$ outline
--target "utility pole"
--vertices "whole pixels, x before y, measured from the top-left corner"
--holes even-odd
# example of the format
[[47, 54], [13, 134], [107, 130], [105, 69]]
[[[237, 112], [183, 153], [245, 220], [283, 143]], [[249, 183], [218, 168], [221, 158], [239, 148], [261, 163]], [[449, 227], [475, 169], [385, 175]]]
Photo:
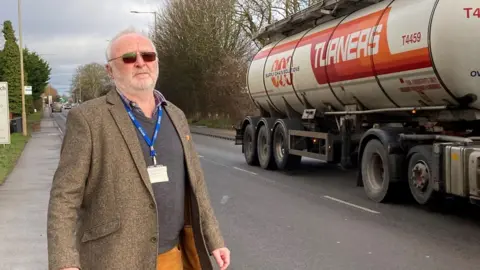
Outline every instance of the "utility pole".
[[22, 124], [23, 136], [27, 136], [27, 121], [26, 117], [25, 98], [24, 73], [23, 54], [23, 44], [22, 29], [21, 4], [21, 0], [18, 0], [18, 12], [19, 34], [19, 44], [20, 54], [21, 84], [22, 106]]

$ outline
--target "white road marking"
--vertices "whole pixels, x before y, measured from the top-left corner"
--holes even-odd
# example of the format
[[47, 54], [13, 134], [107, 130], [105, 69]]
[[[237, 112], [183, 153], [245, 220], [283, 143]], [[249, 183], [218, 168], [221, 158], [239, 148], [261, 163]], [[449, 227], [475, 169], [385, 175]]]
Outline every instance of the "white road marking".
[[203, 158], [203, 159], [212, 163], [223, 167], [230, 168], [229, 166], [225, 165], [209, 159], [207, 158]]
[[259, 175], [257, 173], [242, 169], [237, 167], [233, 167], [234, 169], [248, 173], [254, 175]]
[[60, 127], [57, 126], [57, 128], [61, 134], [62, 136], [63, 134], [63, 132]]
[[364, 211], [376, 214], [380, 214], [380, 212], [375, 211], [358, 205], [341, 200], [333, 197], [328, 196], [324, 196], [324, 198], [328, 199], [341, 203], [351, 206]]
[[257, 174], [257, 173], [242, 169], [241, 168], [228, 166], [218, 162], [212, 160], [204, 157], [202, 157], [202, 159], [209, 162], [226, 168], [239, 170], [256, 176], [261, 178], [270, 183], [279, 185], [283, 186], [287, 188], [293, 188], [289, 186], [281, 183], [276, 182], [273, 180], [262, 176]]
[[[266, 181], [274, 184], [278, 184], [288, 188], [293, 188], [291, 187], [283, 184], [257, 174], [257, 173], [242, 169], [238, 167], [231, 167], [226, 165], [201, 156], [199, 156], [205, 160], [217, 165], [228, 168], [232, 168], [236, 170], [242, 171], [256, 176], [260, 177]], [[367, 212], [375, 214], [381, 214], [380, 212], [364, 207], [351, 203], [329, 196], [325, 195], [324, 198], [338, 202]], [[222, 201], [224, 200], [222, 197]]]
[[199, 158], [203, 158], [205, 156], [199, 155], [198, 154]]

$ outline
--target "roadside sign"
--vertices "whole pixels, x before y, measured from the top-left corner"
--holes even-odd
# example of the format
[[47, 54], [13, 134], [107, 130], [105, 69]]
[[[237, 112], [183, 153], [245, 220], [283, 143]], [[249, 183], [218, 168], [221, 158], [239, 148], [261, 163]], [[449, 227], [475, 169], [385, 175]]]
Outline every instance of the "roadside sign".
[[8, 88], [8, 83], [6, 82], [0, 82], [0, 144], [10, 144], [10, 126], [9, 111]]
[[32, 95], [32, 86], [24, 86], [25, 90], [25, 95]]

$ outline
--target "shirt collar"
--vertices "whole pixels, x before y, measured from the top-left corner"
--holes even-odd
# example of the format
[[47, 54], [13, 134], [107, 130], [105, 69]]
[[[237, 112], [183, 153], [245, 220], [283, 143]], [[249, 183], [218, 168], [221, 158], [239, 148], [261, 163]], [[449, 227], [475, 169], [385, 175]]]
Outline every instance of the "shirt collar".
[[[162, 105], [166, 105], [166, 100], [162, 93], [154, 88], [154, 92], [153, 90], [155, 101], [156, 107], [158, 107]], [[117, 92], [124, 102], [128, 105], [130, 109], [140, 111], [141, 113], [141, 110], [139, 106], [134, 102], [130, 100], [117, 89]]]

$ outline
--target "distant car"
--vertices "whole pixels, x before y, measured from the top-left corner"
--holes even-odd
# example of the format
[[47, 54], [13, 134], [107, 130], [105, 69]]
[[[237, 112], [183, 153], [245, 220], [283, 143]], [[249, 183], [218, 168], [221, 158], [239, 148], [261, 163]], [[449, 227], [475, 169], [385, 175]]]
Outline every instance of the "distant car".
[[63, 107], [61, 103], [57, 102], [54, 102], [52, 108], [52, 112], [62, 112], [62, 107]]
[[71, 109], [72, 107], [73, 106], [69, 103], [67, 103], [63, 105], [63, 108], [66, 109]]

